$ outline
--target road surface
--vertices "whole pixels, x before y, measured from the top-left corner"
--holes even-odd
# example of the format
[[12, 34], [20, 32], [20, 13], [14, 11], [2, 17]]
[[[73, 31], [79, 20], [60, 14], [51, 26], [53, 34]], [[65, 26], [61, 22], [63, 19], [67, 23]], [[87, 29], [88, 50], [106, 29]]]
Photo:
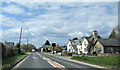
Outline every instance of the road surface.
[[57, 57], [54, 55], [49, 55], [41, 52], [38, 52], [34, 53], [30, 53], [27, 58], [26, 58], [23, 60], [12, 69], [21, 69], [19, 70], [23, 69], [21, 70], [26, 69], [24, 70], [29, 69], [27, 70], [33, 69], [31, 70], [35, 69], [39, 69], [37, 70], [42, 69], [43, 70], [44, 69], [48, 69], [46, 70], [50, 69], [53, 69], [54, 68], [58, 70], [58, 69], [71, 70], [75, 69], [76, 70], [78, 69], [83, 70], [81, 69], [86, 70], [103, 70], [101, 69], [100, 69], [89, 66], [74, 62], [70, 61]]

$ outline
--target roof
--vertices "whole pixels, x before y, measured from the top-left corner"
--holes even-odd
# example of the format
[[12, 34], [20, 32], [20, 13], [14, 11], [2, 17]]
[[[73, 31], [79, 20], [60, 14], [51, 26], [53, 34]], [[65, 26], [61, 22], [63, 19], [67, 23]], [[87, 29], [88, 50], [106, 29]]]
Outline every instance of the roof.
[[117, 46], [115, 47], [120, 46], [120, 42], [119, 44], [117, 39], [102, 39], [98, 38], [98, 41], [104, 46]]
[[7, 46], [11, 46], [14, 45], [14, 42], [5, 42], [6, 47]]
[[51, 46], [49, 45], [44, 45], [40, 48], [49, 48]]
[[90, 39], [92, 38], [89, 37], [83, 37], [86, 38], [89, 43], [90, 43]]
[[70, 40], [70, 41], [72, 45], [76, 45], [81, 44], [81, 39], [77, 40]]
[[69, 40], [71, 43], [73, 48], [76, 49], [77, 49], [76, 45], [81, 44], [82, 44], [81, 41], [81, 39], [77, 39], [79, 40]]

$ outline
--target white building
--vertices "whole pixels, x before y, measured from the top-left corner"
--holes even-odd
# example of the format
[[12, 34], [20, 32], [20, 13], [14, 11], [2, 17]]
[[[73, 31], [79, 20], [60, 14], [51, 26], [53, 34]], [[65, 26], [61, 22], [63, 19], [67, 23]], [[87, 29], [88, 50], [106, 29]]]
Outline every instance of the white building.
[[93, 31], [91, 36], [89, 37], [83, 37], [82, 40], [82, 53], [88, 54], [86, 53], [92, 53], [94, 48], [95, 47], [93, 47], [96, 41], [97, 41], [97, 37], [98, 35], [97, 31]]
[[94, 48], [94, 44], [96, 43], [98, 34], [97, 31], [93, 31], [92, 35], [89, 37], [84, 37], [81, 39], [69, 40], [67, 44], [67, 51], [71, 53], [76, 53], [80, 54], [83, 53], [87, 54], [88, 53], [92, 53]]
[[88, 49], [87, 48], [89, 44], [90, 37], [84, 37], [82, 40], [82, 45], [81, 49], [82, 53], [88, 54], [86, 53], [88, 53]]
[[67, 44], [67, 51], [71, 53], [75, 53], [80, 54], [82, 43], [81, 45], [81, 40], [69, 40]]

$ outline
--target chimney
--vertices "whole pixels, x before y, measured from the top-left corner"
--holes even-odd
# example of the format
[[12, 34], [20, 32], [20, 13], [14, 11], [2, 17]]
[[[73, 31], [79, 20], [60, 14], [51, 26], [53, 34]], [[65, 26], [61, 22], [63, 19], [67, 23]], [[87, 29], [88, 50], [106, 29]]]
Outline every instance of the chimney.
[[98, 33], [97, 31], [93, 31], [93, 36], [96, 37], [97, 37]]
[[93, 31], [93, 34], [94, 44], [97, 40], [98, 32], [97, 31]]

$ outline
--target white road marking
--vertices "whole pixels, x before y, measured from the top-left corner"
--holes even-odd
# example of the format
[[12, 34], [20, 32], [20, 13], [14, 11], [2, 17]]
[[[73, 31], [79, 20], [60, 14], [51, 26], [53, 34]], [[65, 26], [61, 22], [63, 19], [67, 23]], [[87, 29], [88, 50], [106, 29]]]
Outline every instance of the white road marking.
[[64, 68], [66, 68], [64, 66], [54, 61], [54, 62]]
[[56, 66], [51, 63], [52, 62], [47, 61], [48, 63], [52, 65], [52, 66], [56, 68]]
[[39, 58], [33, 57], [34, 59], [38, 59]]

